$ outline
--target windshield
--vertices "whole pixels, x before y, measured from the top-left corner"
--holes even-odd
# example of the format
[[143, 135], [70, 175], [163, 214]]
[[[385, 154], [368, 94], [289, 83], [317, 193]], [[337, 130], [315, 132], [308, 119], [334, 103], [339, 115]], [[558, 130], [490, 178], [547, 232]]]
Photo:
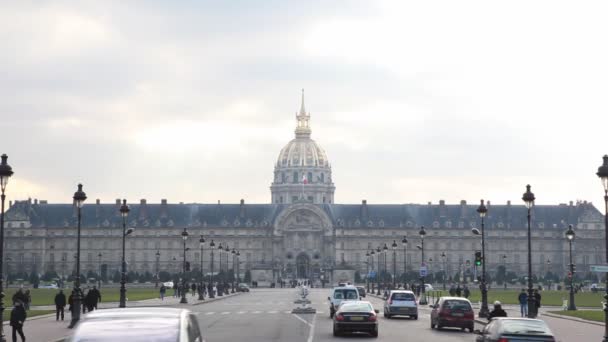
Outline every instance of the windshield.
[[391, 299], [395, 301], [415, 301], [415, 298], [413, 294], [411, 293], [393, 293]]
[[368, 303], [346, 303], [341, 306], [340, 311], [343, 312], [368, 312], [372, 311], [372, 306]]
[[535, 320], [501, 320], [503, 333], [510, 334], [535, 334], [533, 333], [542, 334], [552, 334], [551, 332], [544, 322]]
[[341, 289], [339, 290], [335, 290], [334, 297], [336, 299], [358, 299], [358, 294], [356, 290], [352, 289]]

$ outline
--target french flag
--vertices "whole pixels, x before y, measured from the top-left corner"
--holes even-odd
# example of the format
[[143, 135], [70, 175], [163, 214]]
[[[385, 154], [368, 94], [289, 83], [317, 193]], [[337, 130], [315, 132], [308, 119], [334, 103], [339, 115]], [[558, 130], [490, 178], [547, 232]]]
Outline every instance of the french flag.
[[302, 184], [308, 184], [308, 180], [305, 174], [303, 174], [302, 179]]

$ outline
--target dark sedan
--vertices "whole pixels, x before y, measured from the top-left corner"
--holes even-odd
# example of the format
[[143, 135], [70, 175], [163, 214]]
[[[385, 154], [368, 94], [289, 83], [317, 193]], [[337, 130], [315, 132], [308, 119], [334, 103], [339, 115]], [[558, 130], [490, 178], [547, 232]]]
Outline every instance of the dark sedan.
[[339, 336], [344, 333], [362, 332], [367, 333], [374, 337], [378, 337], [378, 320], [377, 316], [378, 310], [374, 310], [374, 309], [370, 302], [364, 301], [350, 301], [342, 303], [333, 318], [333, 336]]
[[555, 337], [544, 321], [536, 319], [520, 318], [513, 318], [502, 317], [492, 319], [484, 328], [482, 331], [477, 330], [474, 332], [478, 335], [476, 339], [477, 342], [504, 341], [522, 341], [545, 342], [552, 342], [556, 341]]

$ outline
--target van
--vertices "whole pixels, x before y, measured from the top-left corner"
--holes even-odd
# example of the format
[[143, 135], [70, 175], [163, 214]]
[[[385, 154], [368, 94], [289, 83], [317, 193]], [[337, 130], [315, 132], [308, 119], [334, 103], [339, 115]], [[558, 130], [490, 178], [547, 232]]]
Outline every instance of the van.
[[360, 300], [360, 296], [356, 287], [351, 285], [347, 285], [345, 286], [340, 286], [332, 288], [330, 292], [330, 296], [328, 298], [330, 306], [329, 310], [331, 319], [334, 315], [341, 303], [348, 301], [356, 301]]

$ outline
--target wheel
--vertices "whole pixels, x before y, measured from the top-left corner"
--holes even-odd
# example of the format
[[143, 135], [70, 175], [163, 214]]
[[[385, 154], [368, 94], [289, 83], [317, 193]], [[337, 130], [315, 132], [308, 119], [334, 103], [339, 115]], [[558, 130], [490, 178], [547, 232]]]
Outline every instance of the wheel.
[[470, 333], [473, 333], [474, 331], [474, 326], [470, 326], [468, 329]]
[[379, 337], [378, 336], [378, 329], [375, 330], [370, 332], [371, 336], [375, 338]]
[[442, 325], [438, 324], [436, 326], [437, 331], [438, 330], [442, 329]]
[[415, 315], [410, 317], [413, 319], [416, 320], [418, 319], [418, 315]]
[[464, 332], [466, 328], [462, 327], [461, 330], [462, 331]]
[[336, 336], [334, 337], [340, 336], [340, 331], [339, 329], [335, 327], [335, 326], [334, 324], [333, 331], [333, 336]]
[[432, 319], [430, 322], [430, 326], [432, 330], [433, 329], [435, 328], [435, 324], [434, 326]]
[[334, 310], [332, 309], [330, 309], [329, 317], [332, 318], [333, 318], [334, 314]]

